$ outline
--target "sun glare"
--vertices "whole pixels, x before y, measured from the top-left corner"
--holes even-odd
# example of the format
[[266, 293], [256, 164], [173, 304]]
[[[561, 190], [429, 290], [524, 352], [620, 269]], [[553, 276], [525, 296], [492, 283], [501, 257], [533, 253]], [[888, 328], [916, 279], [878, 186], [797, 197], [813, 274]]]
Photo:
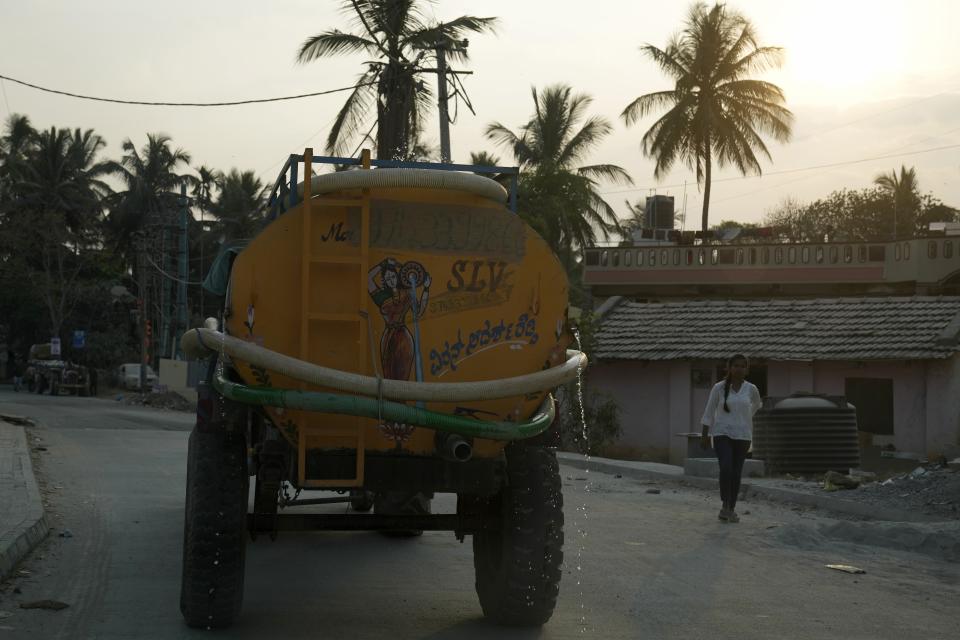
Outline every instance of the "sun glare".
[[798, 93], [795, 97], [806, 102], [835, 103], [856, 102], [888, 94], [899, 77], [909, 70], [910, 41], [916, 36], [909, 31], [903, 5], [837, 1], [818, 9], [791, 16], [784, 43], [786, 58], [784, 69], [788, 83]]

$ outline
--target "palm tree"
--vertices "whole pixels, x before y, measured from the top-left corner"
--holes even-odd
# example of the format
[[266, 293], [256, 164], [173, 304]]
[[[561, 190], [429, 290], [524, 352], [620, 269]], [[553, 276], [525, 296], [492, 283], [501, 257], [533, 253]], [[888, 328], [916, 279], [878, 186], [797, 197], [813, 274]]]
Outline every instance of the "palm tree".
[[707, 231], [713, 161], [721, 168], [731, 164], [744, 175], [751, 172], [762, 173], [757, 152], [771, 160], [769, 151], [760, 134], [766, 134], [780, 142], [789, 141], [794, 114], [784, 107], [785, 98], [781, 89], [772, 83], [749, 79], [750, 74], [781, 65], [782, 50], [777, 47], [760, 46], [755, 28], [746, 18], [718, 3], [711, 8], [697, 2], [691, 8], [684, 29], [672, 38], [664, 50], [647, 43], [640, 50], [658, 65], [663, 72], [675, 80], [675, 88], [642, 95], [629, 104], [620, 115], [629, 126], [655, 110], [670, 108], [645, 133], [642, 140], [643, 153], [656, 159], [654, 175], [659, 180], [680, 160], [696, 172], [697, 182], [703, 186], [702, 230]]
[[172, 199], [179, 193], [181, 183], [193, 185], [197, 178], [185, 173], [178, 173], [181, 166], [188, 168], [192, 157], [185, 150], [171, 147], [172, 139], [163, 134], [148, 134], [146, 143], [139, 151], [130, 139], [124, 141], [122, 148], [125, 154], [119, 163], [113, 163], [112, 169], [125, 185], [126, 189], [118, 193], [113, 200], [107, 223], [107, 228], [119, 250], [129, 259], [132, 254], [132, 235], [141, 230], [158, 215], [176, 206]]
[[908, 169], [902, 164], [899, 176], [894, 168], [889, 174], [879, 174], [874, 179], [874, 184], [891, 197], [893, 202], [893, 234], [895, 238], [900, 236], [900, 229], [913, 230], [916, 218], [920, 208], [921, 201], [915, 167]]
[[605, 118], [598, 116], [587, 117], [585, 112], [593, 99], [586, 94], [574, 94], [570, 86], [559, 84], [545, 88], [542, 93], [532, 89], [535, 112], [517, 134], [496, 121], [488, 125], [484, 133], [489, 139], [511, 150], [521, 169], [527, 171], [520, 179], [520, 209], [525, 218], [558, 251], [569, 270], [575, 262], [575, 251], [596, 242], [598, 232], [604, 238], [619, 228], [614, 211], [598, 192], [600, 179], [631, 185], [632, 179], [622, 167], [610, 164], [580, 165], [587, 153], [611, 132], [611, 125]]
[[93, 229], [102, 207], [102, 202], [112, 191], [104, 179], [111, 171], [112, 163], [98, 160], [97, 155], [107, 143], [91, 130], [67, 130], [54, 127], [40, 132], [32, 131], [25, 117], [13, 123], [5, 146], [9, 148], [5, 165], [8, 187], [15, 200], [14, 206], [18, 211], [50, 214], [60, 219], [70, 232], [79, 236]]
[[[310, 37], [301, 45], [297, 57], [298, 62], [305, 63], [330, 55], [362, 53], [371, 58], [353, 90], [337, 115], [327, 139], [327, 152], [337, 155], [349, 154], [350, 145], [357, 135], [377, 129], [377, 156], [382, 159], [407, 158], [423, 127], [424, 116], [431, 107], [432, 93], [420, 76], [427, 70], [423, 65], [435, 58], [434, 49], [443, 45], [452, 61], [467, 60], [464, 35], [494, 30], [497, 19], [464, 16], [431, 25], [425, 24], [421, 3], [416, 0], [346, 0], [341, 3], [344, 11], [352, 16], [354, 32], [349, 33], [334, 29]], [[376, 118], [367, 130], [374, 104]]]
[[193, 188], [192, 193], [196, 206], [203, 212], [210, 212], [213, 199], [213, 190], [221, 188], [224, 177], [220, 171], [202, 165], [196, 168], [197, 176]]
[[211, 212], [217, 219], [225, 240], [233, 238], [249, 238], [256, 234], [263, 222], [264, 187], [253, 171], [245, 171], [241, 172], [234, 168], [223, 177], [219, 199], [212, 205]]

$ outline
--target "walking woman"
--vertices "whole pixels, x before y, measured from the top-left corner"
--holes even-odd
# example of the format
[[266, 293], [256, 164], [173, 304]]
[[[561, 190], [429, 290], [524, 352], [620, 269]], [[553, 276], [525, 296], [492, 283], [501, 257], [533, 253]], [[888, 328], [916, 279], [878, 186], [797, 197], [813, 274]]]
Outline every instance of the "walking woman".
[[713, 446], [719, 462], [719, 479], [722, 507], [718, 516], [721, 521], [734, 523], [740, 521], [735, 509], [740, 488], [743, 465], [751, 444], [753, 416], [763, 404], [757, 387], [745, 380], [749, 367], [749, 362], [745, 355], [737, 354], [728, 359], [726, 377], [712, 388], [701, 422], [702, 426], [701, 444], [705, 448], [709, 446], [709, 437], [713, 437]]

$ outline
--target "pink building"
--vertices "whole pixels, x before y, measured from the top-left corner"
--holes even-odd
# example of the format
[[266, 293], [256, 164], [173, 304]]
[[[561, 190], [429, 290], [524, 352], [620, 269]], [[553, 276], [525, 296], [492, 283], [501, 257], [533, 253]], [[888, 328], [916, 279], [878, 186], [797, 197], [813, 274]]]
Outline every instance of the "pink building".
[[861, 442], [876, 445], [892, 444], [898, 450], [930, 456], [960, 455], [960, 296], [839, 297], [633, 302], [621, 297], [611, 297], [596, 311], [602, 316], [587, 384], [593, 389], [611, 394], [620, 406], [623, 434], [610, 453], [621, 457], [682, 463], [686, 453], [685, 433], [697, 431], [710, 387], [721, 377], [724, 359], [737, 352], [752, 358], [751, 379], [766, 397], [783, 397], [799, 391], [844, 396], [857, 407]]

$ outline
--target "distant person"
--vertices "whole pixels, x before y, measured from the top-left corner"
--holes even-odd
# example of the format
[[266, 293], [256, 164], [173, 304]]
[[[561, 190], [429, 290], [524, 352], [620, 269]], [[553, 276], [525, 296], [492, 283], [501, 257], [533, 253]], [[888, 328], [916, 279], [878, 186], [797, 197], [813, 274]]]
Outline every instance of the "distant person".
[[753, 416], [763, 404], [757, 386], [745, 380], [749, 367], [749, 362], [745, 355], [737, 354], [728, 359], [726, 377], [712, 388], [701, 422], [702, 426], [701, 445], [705, 448], [709, 447], [709, 440], [711, 435], [719, 466], [719, 481], [722, 504], [718, 517], [721, 521], [734, 523], [740, 521], [735, 509], [740, 488], [743, 465], [751, 445]]
[[19, 392], [23, 385], [24, 365], [22, 364], [20, 359], [14, 356], [9, 359], [12, 365], [13, 377], [13, 389], [15, 392]]
[[90, 395], [94, 397], [98, 395], [98, 373], [96, 367], [91, 367], [88, 369], [89, 375], [89, 391]]

